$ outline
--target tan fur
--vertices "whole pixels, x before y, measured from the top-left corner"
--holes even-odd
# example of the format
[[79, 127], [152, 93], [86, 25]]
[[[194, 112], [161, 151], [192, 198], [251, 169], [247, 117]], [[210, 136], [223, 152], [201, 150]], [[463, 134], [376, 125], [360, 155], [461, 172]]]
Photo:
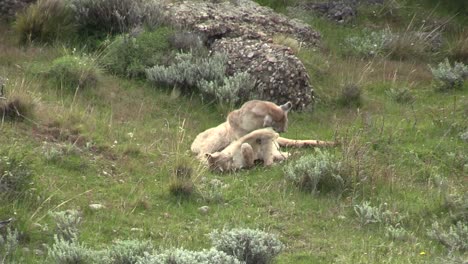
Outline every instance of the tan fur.
[[278, 135], [270, 128], [265, 128], [256, 130], [248, 134], [233, 142], [220, 152], [210, 153], [205, 154], [206, 155], [210, 169], [221, 171], [232, 171], [253, 166], [255, 160], [262, 160], [266, 166], [273, 164], [275, 158], [273, 151], [275, 147], [274, 143]]
[[[274, 162], [282, 161], [288, 158], [290, 154], [286, 152], [281, 152], [279, 147], [333, 146], [335, 142], [312, 140], [294, 140], [280, 137], [276, 134], [273, 140], [268, 139], [261, 148], [258, 142], [251, 142], [252, 139], [267, 138], [275, 131], [279, 133], [287, 131], [288, 119], [287, 115], [292, 106], [290, 102], [280, 106], [268, 101], [253, 100], [247, 102], [240, 108], [229, 113], [226, 121], [216, 127], [208, 129], [197, 136], [191, 146], [191, 149], [201, 161], [206, 162], [210, 165], [224, 171], [250, 167], [253, 166], [253, 162], [258, 159], [263, 160], [265, 165], [270, 165]], [[272, 127], [269, 131], [261, 129], [265, 127]]]
[[245, 103], [240, 109], [232, 111], [227, 117], [227, 121], [213, 128], [208, 129], [197, 136], [191, 146], [192, 152], [196, 154], [199, 159], [204, 160], [205, 158], [204, 154], [217, 152], [227, 147], [230, 143], [255, 130], [265, 127], [271, 127], [278, 133], [286, 131], [288, 119], [287, 114], [292, 105], [289, 102], [283, 105], [279, 106], [273, 103], [267, 101], [253, 100]]

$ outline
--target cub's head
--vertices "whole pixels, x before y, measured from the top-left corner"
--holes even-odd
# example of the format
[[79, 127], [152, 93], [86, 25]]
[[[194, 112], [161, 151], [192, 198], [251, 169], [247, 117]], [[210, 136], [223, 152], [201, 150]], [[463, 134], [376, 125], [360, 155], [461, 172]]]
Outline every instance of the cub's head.
[[214, 153], [206, 153], [205, 156], [207, 159], [209, 167], [211, 170], [221, 172], [225, 172], [230, 170], [232, 161], [232, 158], [225, 154], [220, 152], [216, 152]]
[[292, 103], [290, 102], [285, 103], [287, 104], [280, 105], [276, 111], [273, 111], [265, 116], [263, 120], [263, 127], [272, 127], [276, 132], [281, 133], [286, 131], [287, 130], [288, 122], [288, 118], [287, 116], [289, 111], [292, 107]]

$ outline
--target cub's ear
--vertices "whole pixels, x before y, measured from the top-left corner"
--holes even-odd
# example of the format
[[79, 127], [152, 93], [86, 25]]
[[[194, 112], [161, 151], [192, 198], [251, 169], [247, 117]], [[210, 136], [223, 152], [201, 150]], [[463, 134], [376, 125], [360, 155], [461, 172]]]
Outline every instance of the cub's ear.
[[270, 115], [266, 115], [264, 119], [263, 126], [264, 127], [272, 127], [273, 121], [272, 117]]
[[280, 106], [280, 107], [283, 111], [287, 113], [292, 107], [292, 103], [288, 101], [287, 103]]

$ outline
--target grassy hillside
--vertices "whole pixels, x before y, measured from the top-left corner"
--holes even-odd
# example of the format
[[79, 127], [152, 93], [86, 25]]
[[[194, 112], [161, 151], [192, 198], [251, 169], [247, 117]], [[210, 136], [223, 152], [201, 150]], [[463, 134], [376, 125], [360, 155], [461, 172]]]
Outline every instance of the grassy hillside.
[[[0, 130], [0, 220], [15, 219], [8, 227], [19, 232], [13, 242], [0, 241], [0, 263], [54, 263], [48, 249], [54, 244], [54, 234], [60, 233], [52, 213], [77, 209], [82, 220], [78, 227], [78, 241], [86, 248], [103, 251], [119, 240], [150, 241], [155, 249], [183, 248], [196, 251], [212, 247], [208, 234], [215, 229], [252, 228], [275, 234], [286, 246], [273, 263], [461, 263], [467, 262], [468, 175], [468, 80], [455, 88], [441, 88], [430, 71], [446, 58], [453, 64], [457, 60], [468, 64], [468, 27], [461, 18], [450, 19], [451, 9], [435, 9], [424, 5], [416, 9], [402, 1], [389, 1], [383, 6], [361, 6], [357, 18], [348, 24], [340, 24], [304, 12], [288, 12], [283, 2], [273, 4], [282, 12], [299, 17], [322, 34], [322, 46], [314, 48], [299, 48], [296, 53], [308, 70], [318, 99], [313, 110], [289, 113], [289, 130], [283, 135], [288, 138], [337, 140], [341, 145], [321, 151], [332, 154], [331, 163], [341, 163], [340, 173], [350, 182], [343, 192], [313, 193], [302, 190], [286, 179], [284, 169], [306, 155], [317, 155], [317, 149], [291, 149], [294, 155], [285, 163], [227, 174], [214, 174], [201, 167], [190, 152], [190, 144], [199, 132], [223, 122], [227, 113], [235, 107], [204, 100], [195, 92], [182, 93], [145, 81], [139, 64], [123, 74], [99, 62], [110, 46], [106, 46], [114, 37], [86, 36], [78, 29], [74, 36], [49, 42], [41, 40], [20, 44], [22, 29], [12, 20], [0, 21], [0, 78], [5, 77], [5, 99], [0, 99], [1, 119]], [[370, 55], [364, 40], [374, 32], [385, 35], [383, 29], [399, 35], [397, 40]], [[434, 28], [444, 41], [437, 51], [427, 51], [426, 42], [413, 37], [411, 31], [428, 27]], [[162, 38], [157, 40], [161, 45], [150, 53], [164, 54], [154, 59], [163, 64], [171, 50]], [[175, 189], [180, 181], [175, 175], [181, 169], [189, 169], [191, 177], [179, 192]], [[69, 82], [68, 69], [78, 74], [79, 85]], [[8, 237], [7, 227], [0, 227], [0, 236]], [[90, 208], [89, 204], [99, 204], [105, 207], [98, 210]], [[75, 70], [73, 60], [86, 70]], [[162, 28], [161, 36], [175, 29]], [[209, 206], [208, 213], [200, 212], [201, 206]], [[55, 60], [66, 56], [64, 64]], [[445, 27], [431, 26], [445, 22]]]

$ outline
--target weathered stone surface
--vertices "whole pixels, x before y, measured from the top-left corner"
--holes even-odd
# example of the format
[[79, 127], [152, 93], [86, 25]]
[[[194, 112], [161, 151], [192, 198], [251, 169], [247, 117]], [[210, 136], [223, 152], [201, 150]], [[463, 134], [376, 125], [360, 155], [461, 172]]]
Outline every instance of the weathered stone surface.
[[319, 3], [305, 3], [300, 6], [305, 10], [310, 10], [325, 16], [329, 19], [340, 23], [344, 23], [349, 21], [353, 19], [357, 16], [357, 0], [348, 0], [346, 1], [331, 1]]
[[230, 38], [241, 37], [245, 39], [258, 39], [267, 40], [277, 34], [284, 34], [291, 35], [302, 41], [312, 44], [317, 44], [320, 38], [319, 33], [313, 30], [307, 25], [299, 21], [274, 12], [272, 9], [261, 6], [254, 2], [249, 0], [241, 0], [235, 5], [230, 2], [213, 3], [205, 2], [190, 2], [174, 3], [166, 5], [165, 13], [168, 18], [173, 24], [186, 28], [190, 28], [210, 38]]
[[216, 3], [200, 2], [183, 2], [168, 4], [164, 12], [171, 23], [203, 35], [207, 41], [206, 45], [215, 52], [222, 52], [227, 54], [229, 62], [228, 69], [229, 75], [239, 72], [247, 71], [254, 79], [256, 83], [255, 98], [266, 100], [281, 104], [289, 100], [293, 103], [294, 108], [301, 110], [313, 102], [313, 90], [309, 81], [309, 77], [303, 64], [289, 47], [271, 43], [274, 35], [285, 35], [293, 38], [303, 45], [313, 46], [319, 43], [320, 35], [309, 26], [301, 22], [276, 13], [272, 9], [261, 6], [251, 0], [241, 0], [236, 4], [229, 2]]
[[0, 16], [10, 17], [10, 18], [15, 16], [16, 12], [24, 8], [29, 4], [33, 2], [35, 2], [35, 0], [0, 0]]
[[227, 53], [229, 57], [228, 66], [228, 75], [238, 71], [245, 71], [256, 77], [256, 87], [255, 92], [257, 93], [255, 97], [281, 104], [291, 100], [296, 109], [303, 109], [314, 100], [311, 88], [309, 84], [309, 77], [303, 64], [293, 53], [289, 47], [263, 42], [259, 40], [251, 40], [239, 38], [227, 38], [215, 41], [212, 47], [214, 51]]

